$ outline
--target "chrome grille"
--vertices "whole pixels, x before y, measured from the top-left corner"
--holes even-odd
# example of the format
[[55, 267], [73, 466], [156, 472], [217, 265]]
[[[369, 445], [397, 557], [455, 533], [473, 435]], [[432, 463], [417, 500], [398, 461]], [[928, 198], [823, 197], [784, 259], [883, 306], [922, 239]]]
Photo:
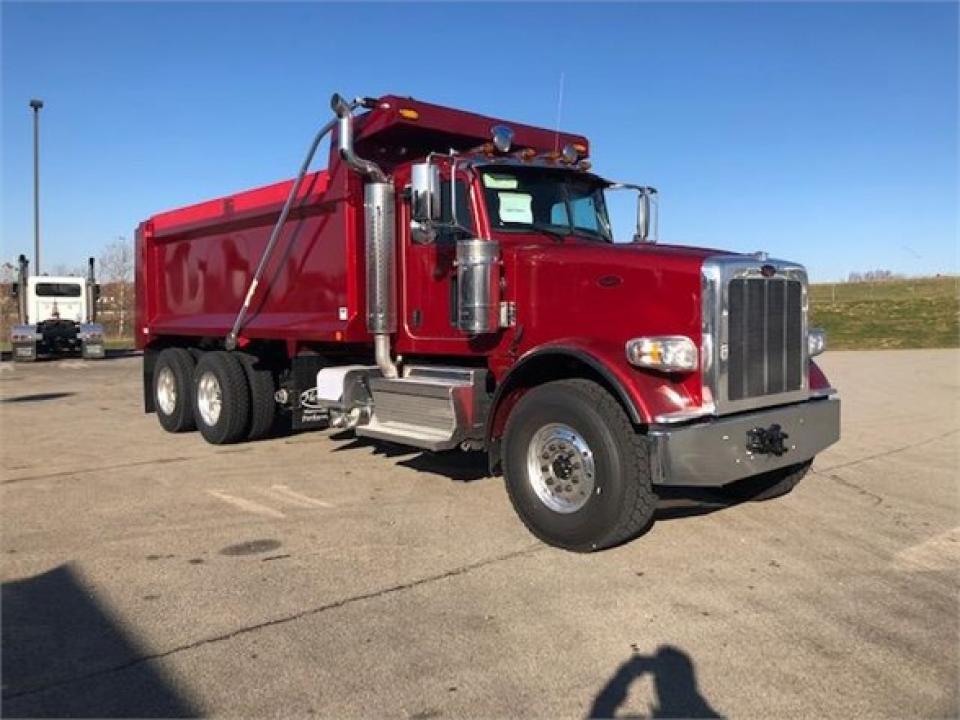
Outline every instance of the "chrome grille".
[[781, 278], [734, 278], [728, 284], [728, 368], [727, 399], [733, 401], [799, 390], [803, 385], [802, 363], [803, 349], [803, 288], [800, 281]]
[[706, 259], [701, 269], [703, 326], [702, 351], [703, 404], [714, 413], [722, 415], [770, 405], [799, 401], [808, 398], [807, 359], [807, 276], [803, 267], [787, 261], [736, 255], [720, 255]]

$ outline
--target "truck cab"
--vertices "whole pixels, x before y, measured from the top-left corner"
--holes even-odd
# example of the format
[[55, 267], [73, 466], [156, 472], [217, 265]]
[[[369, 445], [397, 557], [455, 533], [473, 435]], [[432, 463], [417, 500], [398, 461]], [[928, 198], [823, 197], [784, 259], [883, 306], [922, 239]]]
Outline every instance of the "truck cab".
[[32, 361], [43, 355], [58, 355], [76, 353], [87, 359], [98, 359], [104, 357], [103, 328], [95, 322], [96, 314], [95, 310], [99, 289], [93, 276], [93, 262], [90, 258], [90, 276], [28, 276], [25, 256], [20, 256], [19, 277], [12, 290], [18, 301], [18, 324], [12, 328], [11, 339], [14, 361]]
[[66, 323], [77, 324], [84, 323], [89, 314], [85, 279], [68, 276], [44, 276], [29, 278], [27, 287], [28, 299], [28, 313], [38, 324], [60, 321]]

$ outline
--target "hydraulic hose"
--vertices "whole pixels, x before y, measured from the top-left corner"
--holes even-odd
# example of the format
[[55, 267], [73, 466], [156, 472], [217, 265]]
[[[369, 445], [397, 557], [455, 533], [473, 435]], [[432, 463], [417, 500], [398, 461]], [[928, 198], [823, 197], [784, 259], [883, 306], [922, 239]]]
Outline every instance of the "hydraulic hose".
[[277, 242], [294, 203], [298, 195], [305, 176], [316, 152], [323, 138], [340, 122], [338, 116], [326, 124], [318, 131], [311, 144], [289, 193], [252, 278], [242, 304], [231, 329], [225, 340], [226, 349], [231, 350], [236, 348], [238, 335], [245, 319], [269, 259]]

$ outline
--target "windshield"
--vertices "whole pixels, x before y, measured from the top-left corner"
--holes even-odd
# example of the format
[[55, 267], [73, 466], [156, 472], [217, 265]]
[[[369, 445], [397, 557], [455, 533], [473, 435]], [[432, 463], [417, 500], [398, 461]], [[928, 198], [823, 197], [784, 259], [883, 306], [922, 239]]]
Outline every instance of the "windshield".
[[482, 185], [492, 231], [523, 231], [538, 230], [561, 235], [574, 235], [612, 243], [612, 235], [603, 194], [603, 185], [597, 180], [568, 170], [533, 167], [494, 167], [481, 170]]
[[35, 292], [38, 297], [80, 297], [82, 293], [82, 289], [79, 284], [67, 283], [37, 283], [35, 287]]

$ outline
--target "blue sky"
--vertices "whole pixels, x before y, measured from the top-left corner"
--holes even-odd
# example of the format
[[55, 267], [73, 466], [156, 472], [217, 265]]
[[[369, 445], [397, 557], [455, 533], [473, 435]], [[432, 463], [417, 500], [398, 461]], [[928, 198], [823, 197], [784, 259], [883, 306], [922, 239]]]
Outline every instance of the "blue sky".
[[[371, 95], [399, 93], [531, 124], [555, 126], [560, 73], [565, 74], [562, 127], [591, 137], [595, 169], [605, 176], [657, 185], [662, 193], [661, 234], [664, 241], [769, 253], [805, 262], [815, 280], [840, 279], [849, 272], [880, 268], [911, 274], [958, 271], [958, 214], [958, 7], [955, 3], [809, 4], [440, 4], [401, 5], [132, 3], [75, 4], [2, 4], [2, 204], [0, 260], [32, 252], [31, 97], [42, 97], [42, 253], [44, 270], [59, 264], [77, 265], [153, 212], [292, 176], [315, 128], [327, 119], [330, 92]], [[627, 209], [617, 205], [616, 225], [628, 225]]]

